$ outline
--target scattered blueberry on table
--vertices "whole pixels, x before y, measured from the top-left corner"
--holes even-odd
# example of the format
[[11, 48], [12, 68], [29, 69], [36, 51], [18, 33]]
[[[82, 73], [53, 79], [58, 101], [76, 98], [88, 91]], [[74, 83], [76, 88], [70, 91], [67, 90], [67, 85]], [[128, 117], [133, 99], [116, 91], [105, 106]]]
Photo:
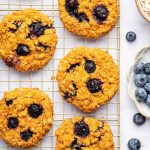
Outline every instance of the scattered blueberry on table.
[[127, 33], [126, 36], [127, 41], [132, 42], [136, 40], [136, 34], [133, 32], [131, 31]]
[[128, 146], [129, 150], [140, 150], [141, 146], [141, 144], [140, 140], [136, 138], [133, 138], [128, 141]]
[[136, 125], [140, 126], [144, 124], [146, 120], [146, 117], [144, 116], [140, 113], [136, 113], [133, 117], [133, 121]]

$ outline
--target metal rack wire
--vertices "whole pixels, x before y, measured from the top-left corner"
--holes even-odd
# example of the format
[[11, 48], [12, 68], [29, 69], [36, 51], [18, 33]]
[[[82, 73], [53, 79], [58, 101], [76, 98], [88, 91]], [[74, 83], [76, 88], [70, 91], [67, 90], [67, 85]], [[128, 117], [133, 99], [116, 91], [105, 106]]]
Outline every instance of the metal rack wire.
[[[39, 10], [46, 14], [51, 18], [54, 19], [54, 25], [56, 29], [59, 40], [57, 47], [56, 53], [55, 53], [53, 58], [47, 66], [41, 70], [35, 73], [19, 73], [12, 69], [7, 67], [0, 59], [0, 73], [1, 77], [0, 82], [1, 82], [0, 87], [0, 98], [2, 97], [4, 92], [11, 90], [18, 87], [37, 87], [41, 89], [47, 93], [51, 98], [53, 102], [55, 111], [54, 114], [54, 122], [53, 127], [47, 135], [39, 146], [32, 149], [39, 150], [55, 150], [55, 131], [65, 118], [73, 117], [79, 115], [87, 116], [91, 116], [99, 119], [108, 121], [113, 131], [115, 144], [115, 150], [120, 150], [120, 96], [119, 91], [115, 96], [110, 103], [104, 106], [100, 109], [93, 113], [87, 114], [81, 112], [66, 102], [62, 100], [62, 99], [59, 93], [57, 83], [55, 78], [59, 61], [70, 49], [76, 46], [84, 46], [84, 45], [92, 47], [99, 47], [108, 50], [113, 57], [116, 63], [120, 66], [120, 30], [119, 21], [114, 29], [108, 34], [100, 39], [94, 40], [88, 40], [74, 35], [65, 30], [59, 18], [58, 9], [58, 0], [15, 0], [6, 0], [4, 1], [0, 0], [0, 20], [5, 15], [13, 11], [20, 10], [26, 8], [34, 8]], [[0, 142], [0, 150], [11, 150], [11, 148], [1, 141]], [[120, 5], [119, 2], [118, 0], [118, 5]]]

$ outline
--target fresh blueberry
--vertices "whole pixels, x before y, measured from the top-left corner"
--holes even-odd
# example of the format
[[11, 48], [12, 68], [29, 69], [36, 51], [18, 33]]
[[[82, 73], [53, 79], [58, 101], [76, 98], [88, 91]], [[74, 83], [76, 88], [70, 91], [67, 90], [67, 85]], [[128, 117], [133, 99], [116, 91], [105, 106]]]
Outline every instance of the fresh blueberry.
[[34, 118], [38, 118], [43, 112], [44, 110], [42, 106], [38, 104], [31, 104], [28, 108], [28, 113], [30, 116], [30, 117]]
[[84, 138], [88, 136], [90, 132], [88, 124], [87, 124], [83, 121], [79, 121], [81, 122], [76, 122], [74, 125], [74, 134], [82, 138]]
[[17, 48], [16, 52], [18, 56], [25, 56], [29, 55], [30, 51], [29, 47], [26, 45], [20, 44]]
[[144, 87], [144, 86], [147, 82], [147, 75], [143, 74], [137, 74], [136, 76], [135, 74], [134, 81], [135, 85], [138, 87]]
[[20, 133], [21, 138], [25, 141], [27, 142], [33, 135], [33, 132], [29, 129], [26, 131], [24, 131]]
[[147, 75], [147, 82], [150, 83], [150, 75]]
[[86, 60], [85, 62], [85, 66], [84, 67], [86, 72], [89, 73], [93, 73], [96, 69], [96, 65], [94, 61], [90, 60]]
[[144, 73], [148, 75], [150, 75], [150, 63], [146, 63], [144, 66]]
[[135, 41], [136, 37], [136, 34], [135, 33], [130, 31], [130, 32], [127, 33], [126, 36], [127, 41], [131, 42]]
[[140, 140], [136, 138], [133, 138], [128, 141], [128, 146], [129, 150], [140, 150], [141, 146], [141, 144]]
[[13, 129], [17, 127], [18, 127], [19, 123], [19, 120], [18, 119], [14, 117], [10, 117], [8, 120], [8, 124], [7, 125], [9, 129]]
[[144, 63], [140, 61], [136, 63], [133, 68], [134, 72], [137, 74], [143, 73], [144, 65]]
[[148, 95], [145, 103], [146, 103], [147, 106], [150, 107], [150, 95]]
[[102, 85], [103, 83], [99, 80], [95, 78], [91, 79], [89, 79], [87, 83], [87, 87], [88, 89], [91, 93], [95, 93], [101, 91], [102, 89]]
[[145, 101], [147, 97], [147, 93], [145, 89], [143, 88], [137, 88], [135, 91], [135, 96], [138, 102], [145, 102]]
[[146, 83], [144, 87], [144, 89], [148, 92], [146, 93], [150, 94], [150, 83]]
[[139, 126], [144, 124], [146, 119], [145, 116], [144, 116], [140, 113], [136, 113], [133, 117], [133, 121], [136, 125], [140, 125]]
[[93, 15], [94, 19], [100, 23], [106, 20], [108, 16], [109, 12], [106, 6], [103, 5], [100, 5], [96, 6], [93, 10]]

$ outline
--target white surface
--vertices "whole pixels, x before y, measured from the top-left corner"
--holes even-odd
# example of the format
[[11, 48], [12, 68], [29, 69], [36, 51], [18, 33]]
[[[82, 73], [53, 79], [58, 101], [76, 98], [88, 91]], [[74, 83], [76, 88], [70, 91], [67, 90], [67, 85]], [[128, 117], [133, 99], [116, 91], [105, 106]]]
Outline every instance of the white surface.
[[[121, 74], [121, 103], [121, 150], [128, 150], [127, 145], [127, 143], [129, 139], [134, 137], [139, 138], [142, 142], [143, 146], [140, 150], [150, 150], [150, 119], [147, 119], [146, 123], [142, 126], [138, 127], [133, 123], [132, 119], [134, 114], [138, 112], [136, 107], [132, 101], [131, 102], [127, 94], [127, 85], [126, 74], [129, 68], [133, 61], [135, 54], [141, 49], [146, 46], [150, 46], [150, 23], [149, 23], [142, 18], [136, 7], [134, 0], [121, 0], [121, 66], [120, 70]], [[131, 43], [127, 42], [125, 38], [126, 33], [131, 30], [135, 32], [137, 35], [137, 39], [135, 42]]]

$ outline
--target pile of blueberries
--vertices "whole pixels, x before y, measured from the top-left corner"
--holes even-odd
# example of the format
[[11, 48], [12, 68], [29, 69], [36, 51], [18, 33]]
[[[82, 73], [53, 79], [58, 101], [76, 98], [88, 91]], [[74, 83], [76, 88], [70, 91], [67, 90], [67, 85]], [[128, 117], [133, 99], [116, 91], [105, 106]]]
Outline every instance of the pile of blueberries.
[[144, 63], [141, 61], [140, 61], [136, 63], [133, 69], [135, 74], [134, 78], [134, 82], [137, 88], [135, 91], [135, 95], [136, 99], [139, 103], [145, 103], [149, 108], [150, 106], [150, 63]]

